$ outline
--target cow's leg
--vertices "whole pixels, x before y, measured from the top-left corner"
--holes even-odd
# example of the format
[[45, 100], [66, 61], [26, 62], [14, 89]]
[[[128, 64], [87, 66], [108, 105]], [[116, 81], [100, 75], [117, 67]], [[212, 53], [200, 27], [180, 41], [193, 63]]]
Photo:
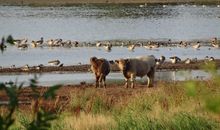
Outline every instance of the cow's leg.
[[135, 83], [135, 81], [136, 77], [135, 74], [131, 74], [131, 79], [130, 77], [131, 83], [131, 88], [134, 88], [135, 84], [134, 86]]
[[103, 76], [103, 85], [105, 89], [106, 87], [106, 76]]
[[99, 78], [99, 87], [101, 88], [102, 83], [103, 79], [103, 76], [105, 75], [101, 74]]
[[96, 83], [95, 87], [97, 88], [99, 84], [99, 78], [101, 77], [96, 75]]
[[150, 87], [153, 87], [154, 79], [155, 72], [155, 68], [151, 68], [150, 72], [147, 74], [148, 78], [148, 85], [146, 86]]
[[125, 83], [124, 87], [127, 88], [128, 88], [128, 80], [129, 79], [125, 78]]

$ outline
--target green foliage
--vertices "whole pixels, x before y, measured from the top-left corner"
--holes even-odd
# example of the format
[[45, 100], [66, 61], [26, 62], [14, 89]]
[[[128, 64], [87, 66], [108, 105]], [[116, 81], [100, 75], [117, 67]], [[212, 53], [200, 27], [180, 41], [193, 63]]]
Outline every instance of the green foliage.
[[[36, 76], [32, 79], [30, 79], [30, 86], [34, 94], [34, 106], [35, 106], [33, 111], [34, 115], [32, 120], [27, 119], [23, 117], [20, 118], [20, 123], [28, 130], [47, 130], [49, 129], [51, 125], [51, 121], [57, 118], [56, 114], [54, 113], [48, 112], [43, 109], [40, 102], [42, 100], [46, 100], [50, 99], [50, 100], [55, 98], [55, 92], [62, 86], [60, 85], [51, 86], [45, 93], [41, 94], [39, 93], [37, 89], [38, 85], [37, 86], [38, 81], [36, 80], [38, 79]], [[7, 112], [6, 114], [0, 116], [0, 130], [7, 130], [14, 124], [15, 120], [13, 116], [15, 111], [18, 107], [19, 103], [18, 105], [19, 99], [18, 101], [19, 89], [20, 91], [23, 85], [23, 83], [22, 82], [19, 86], [13, 83], [7, 85], [3, 83], [0, 83], [0, 90], [4, 90], [9, 98], [9, 102]]]
[[102, 113], [108, 110], [108, 107], [107, 106], [103, 100], [103, 99], [100, 98], [102, 97], [96, 97], [92, 105], [92, 113], [99, 114], [97, 113]]
[[163, 125], [159, 120], [152, 118], [150, 118], [150, 114], [149, 114], [152, 110], [152, 106], [153, 104], [156, 100], [147, 96], [142, 95], [137, 97], [136, 97], [124, 108], [122, 108], [120, 113], [116, 113], [115, 118], [118, 125], [117, 129], [122, 130], [154, 130], [163, 129]]
[[188, 96], [196, 96], [196, 83], [193, 81], [189, 81], [185, 83], [186, 88], [186, 92]]
[[7, 95], [9, 98], [8, 110], [6, 114], [5, 115], [1, 115], [0, 118], [0, 129], [3, 130], [8, 130], [13, 124], [15, 120], [13, 117], [13, 115], [15, 111], [18, 106], [18, 90], [20, 90], [22, 86], [21, 84], [18, 88], [15, 84], [12, 84], [14, 83], [7, 85], [6, 85], [2, 83], [0, 83], [0, 90], [1, 90], [5, 91]]
[[220, 114], [220, 96], [217, 96], [213, 97], [208, 97], [206, 100], [206, 108], [211, 111], [217, 114]]
[[188, 113], [179, 113], [175, 115], [174, 116], [171, 121], [170, 124], [171, 129], [170, 127], [170, 129], [177, 130], [208, 130], [217, 129], [215, 123], [208, 120], [204, 118], [191, 115]]
[[51, 123], [50, 122], [58, 117], [54, 114], [49, 112], [46, 112], [42, 109], [40, 109], [37, 113], [37, 114], [35, 118], [30, 124], [27, 128], [27, 130], [47, 130], [51, 127]]

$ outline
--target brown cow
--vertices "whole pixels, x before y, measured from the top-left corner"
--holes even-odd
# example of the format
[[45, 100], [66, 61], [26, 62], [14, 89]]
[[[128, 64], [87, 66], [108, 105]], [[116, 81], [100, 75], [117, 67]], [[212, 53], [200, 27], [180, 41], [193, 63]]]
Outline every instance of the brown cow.
[[101, 87], [101, 83], [103, 83], [103, 86], [106, 87], [106, 82], [105, 84], [106, 77], [109, 73], [110, 71], [110, 67], [109, 63], [106, 59], [102, 58], [99, 59], [95, 57], [91, 57], [90, 59], [91, 67], [92, 72], [95, 74], [96, 78], [96, 87], [99, 87], [97, 86]]
[[117, 64], [119, 68], [122, 72], [125, 78], [126, 82], [125, 87], [128, 87], [128, 81], [130, 78], [131, 84], [131, 88], [134, 88], [134, 83], [137, 75], [139, 77], [144, 77], [146, 74], [148, 77], [148, 82], [147, 86], [149, 87], [153, 86], [155, 70], [156, 65], [155, 58], [155, 57], [151, 55], [152, 56], [145, 56], [136, 58], [126, 59], [120, 59], [115, 61]]

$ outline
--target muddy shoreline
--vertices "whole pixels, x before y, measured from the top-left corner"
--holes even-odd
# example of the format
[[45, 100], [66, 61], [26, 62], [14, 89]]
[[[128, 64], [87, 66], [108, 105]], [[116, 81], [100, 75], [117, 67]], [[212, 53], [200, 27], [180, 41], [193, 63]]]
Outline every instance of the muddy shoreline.
[[[74, 73], [87, 72], [91, 72], [89, 64], [86, 64], [82, 65], [74, 65], [58, 67], [59, 66], [43, 66], [39, 68], [40, 67], [34, 66], [24, 69], [23, 67], [13, 68], [1, 68], [0, 70], [0, 74], [17, 73], [38, 73], [55, 72], [70, 72]], [[203, 60], [198, 60], [197, 62], [193, 62], [189, 64], [185, 64], [184, 62], [176, 63], [178, 64], [173, 64], [169, 62], [165, 62], [165, 63], [159, 66], [157, 66], [157, 71], [164, 70], [188, 70], [186, 69], [196, 70], [201, 69], [201, 66], [204, 65], [205, 61]], [[119, 69], [115, 63], [111, 64], [111, 70], [112, 72], [116, 72], [120, 70]], [[218, 68], [220, 68], [220, 59], [216, 59], [215, 61], [217, 69]]]
[[149, 5], [154, 4], [174, 4], [172, 5], [181, 4], [204, 4], [215, 5], [220, 3], [220, 0], [180, 0], [182, 1], [178, 0], [46, 0], [48, 1], [42, 0], [4, 0], [0, 0], [0, 5], [20, 6], [70, 6], [84, 4], [141, 4], [145, 3]]

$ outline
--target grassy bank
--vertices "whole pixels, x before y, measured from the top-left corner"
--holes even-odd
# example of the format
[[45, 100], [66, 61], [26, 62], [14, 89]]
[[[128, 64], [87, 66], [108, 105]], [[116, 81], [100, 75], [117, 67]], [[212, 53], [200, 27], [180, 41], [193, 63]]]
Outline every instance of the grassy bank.
[[[208, 99], [213, 97], [219, 101], [220, 97], [219, 98], [220, 89], [218, 85], [219, 81], [213, 79], [213, 80], [199, 82], [191, 81], [171, 83], [158, 82], [154, 88], [146, 88], [143, 86], [138, 85], [135, 89], [125, 89], [119, 84], [111, 86], [105, 89], [99, 89], [87, 87], [69, 89], [66, 95], [70, 95], [68, 103], [63, 110], [62, 105], [55, 112], [58, 116], [58, 118], [52, 122], [50, 130], [59, 130], [63, 129], [68, 130], [95, 130], [110, 129], [126, 130], [130, 129], [132, 130], [136, 129], [141, 130], [156, 130], [160, 129], [173, 130], [203, 130], [201, 129], [210, 130], [215, 130], [220, 129], [220, 110], [214, 111], [213, 107], [209, 108], [209, 104], [207, 102], [211, 103]], [[16, 122], [11, 128], [11, 130], [21, 130], [27, 128], [30, 123], [33, 116], [31, 114], [33, 107], [27, 108], [17, 110], [15, 114]], [[1, 109], [1, 114], [3, 114], [3, 109]], [[212, 97], [207, 98], [210, 94]]]
[[[8, 87], [3, 84], [0, 84], [0, 101], [6, 101], [8, 98], [3, 98], [6, 92], [10, 98], [10, 104], [4, 106], [0, 106], [0, 130], [10, 125], [9, 130], [83, 130], [163, 130], [220, 130], [220, 76], [215, 68], [215, 64], [211, 63], [202, 67], [202, 68], [212, 74], [211, 80], [201, 81], [166, 82], [160, 81], [156, 82], [154, 87], [148, 89], [145, 85], [137, 84], [134, 89], [128, 88], [123, 88], [123, 83], [116, 83], [108, 84], [107, 88], [94, 88], [92, 84], [70, 85], [64, 86], [56, 85], [49, 88], [38, 87], [36, 78], [30, 80], [30, 88], [25, 88], [17, 90], [15, 86]], [[18, 101], [24, 100], [26, 98], [32, 102], [28, 105], [19, 105], [17, 108], [12, 106], [17, 105]], [[7, 114], [13, 107], [13, 113], [7, 116]]]
[[135, 3], [138, 4], [142, 3], [153, 4], [220, 4], [220, 0], [0, 0], [0, 5], [21, 5], [38, 6], [69, 6], [77, 4], [86, 4], [90, 3], [97, 4], [108, 4], [106, 3], [119, 4], [124, 3], [131, 4]]

